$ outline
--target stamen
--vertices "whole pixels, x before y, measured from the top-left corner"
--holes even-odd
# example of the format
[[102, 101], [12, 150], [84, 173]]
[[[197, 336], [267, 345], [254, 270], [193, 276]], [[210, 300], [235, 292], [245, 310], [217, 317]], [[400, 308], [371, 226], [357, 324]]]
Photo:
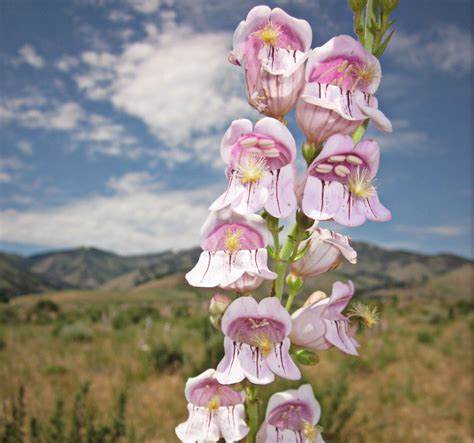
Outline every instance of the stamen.
[[315, 441], [316, 438], [319, 432], [311, 423], [305, 420], [303, 422], [303, 433], [307, 440], [311, 441]]
[[345, 177], [350, 173], [350, 169], [347, 167], [341, 164], [340, 164], [336, 166], [335, 166], [334, 170], [335, 174], [339, 176], [340, 177]]
[[316, 166], [316, 171], [322, 173], [328, 173], [332, 171], [333, 167], [332, 165], [324, 163], [322, 163], [317, 165]]
[[360, 198], [369, 198], [376, 194], [376, 189], [372, 180], [369, 175], [369, 171], [365, 169], [361, 171], [358, 167], [352, 174], [349, 178], [347, 184], [349, 189], [351, 193]]
[[262, 156], [258, 156], [252, 155], [245, 158], [242, 163], [238, 165], [237, 170], [239, 174], [240, 181], [244, 184], [249, 183], [255, 183], [262, 179], [265, 174], [267, 170], [266, 159]]
[[207, 407], [209, 410], [214, 412], [215, 411], [220, 407], [220, 399], [218, 395], [216, 395], [208, 402]]
[[281, 32], [279, 26], [275, 26], [270, 22], [265, 25], [266, 26], [253, 34], [266, 44], [273, 47], [277, 45]]
[[257, 141], [257, 138], [255, 137], [248, 137], [240, 141], [240, 145], [246, 147], [246, 148], [250, 148], [256, 145]]
[[330, 157], [329, 157], [328, 161], [332, 163], [341, 162], [345, 160], [346, 156], [344, 155], [334, 155]]
[[226, 250], [230, 253], [236, 252], [236, 251], [240, 250], [241, 246], [241, 244], [240, 240], [242, 235], [242, 231], [239, 229], [234, 230], [236, 231], [232, 231], [232, 229], [228, 229], [226, 232], [226, 236], [224, 241]]
[[270, 341], [266, 335], [261, 335], [255, 338], [255, 343], [258, 348], [259, 348], [263, 355], [263, 356], [267, 357], [272, 351], [274, 346], [272, 342]]

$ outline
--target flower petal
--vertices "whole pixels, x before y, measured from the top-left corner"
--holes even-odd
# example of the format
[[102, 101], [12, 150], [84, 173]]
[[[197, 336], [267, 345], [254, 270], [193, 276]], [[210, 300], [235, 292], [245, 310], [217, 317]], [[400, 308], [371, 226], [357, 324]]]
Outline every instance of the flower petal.
[[245, 374], [241, 368], [239, 356], [241, 349], [241, 345], [232, 341], [227, 335], [224, 339], [224, 348], [225, 354], [223, 358], [219, 363], [216, 369], [216, 377], [219, 383], [224, 384], [231, 384], [240, 382], [245, 378]]
[[268, 117], [264, 117], [258, 121], [255, 125], [255, 132], [269, 136], [269, 137], [278, 141], [287, 149], [290, 155], [290, 163], [294, 160], [296, 156], [296, 143], [294, 137], [285, 125], [276, 119]]
[[243, 404], [227, 407], [222, 407], [218, 409], [218, 416], [217, 418], [222, 436], [226, 442], [236, 442], [241, 440], [249, 433], [249, 428], [245, 422], [245, 408]]
[[304, 190], [302, 205], [302, 210], [307, 216], [316, 220], [328, 220], [334, 217], [336, 213], [338, 213], [343, 202], [344, 188], [342, 184], [338, 182], [325, 182], [316, 177], [308, 176]]
[[229, 329], [229, 325], [235, 320], [242, 317], [254, 317], [258, 311], [258, 302], [254, 298], [249, 296], [243, 297], [238, 297], [229, 305], [224, 314], [221, 321], [222, 328], [222, 332], [227, 336]]
[[363, 208], [368, 220], [380, 222], [390, 221], [392, 217], [390, 210], [383, 206], [380, 201], [377, 194], [374, 194], [373, 196], [363, 201]]
[[209, 208], [212, 211], [216, 211], [224, 208], [230, 205], [234, 206], [234, 204], [240, 201], [242, 197], [245, 192], [245, 187], [241, 183], [237, 176], [237, 174], [234, 170], [234, 172], [230, 174], [227, 190], [213, 202]]
[[270, 369], [262, 352], [259, 348], [250, 346], [246, 344], [241, 344], [241, 351], [238, 357], [241, 367], [246, 377], [251, 383], [258, 384], [268, 384], [274, 381], [274, 374]]
[[269, 196], [265, 204], [265, 208], [273, 217], [282, 218], [289, 216], [295, 209], [297, 204], [295, 192], [295, 174], [293, 165], [290, 164], [280, 169], [271, 172], [272, 176], [272, 183], [271, 181]]
[[337, 347], [344, 352], [351, 355], [359, 355], [353, 341], [349, 334], [350, 334], [347, 320], [332, 320], [322, 319], [326, 325], [326, 331], [325, 338], [332, 344]]
[[281, 323], [285, 326], [284, 335], [286, 336], [290, 333], [291, 329], [291, 319], [290, 315], [282, 305], [279, 299], [275, 297], [265, 297], [259, 302], [257, 309], [258, 316], [263, 318], [275, 320], [277, 322]]
[[333, 284], [331, 296], [327, 300], [326, 307], [322, 316], [328, 319], [339, 319], [339, 317], [350, 301], [354, 294], [355, 290], [353, 282], [349, 280], [347, 283], [348, 284], [338, 281]]
[[217, 286], [227, 279], [226, 274], [227, 272], [225, 268], [227, 254], [223, 251], [218, 251], [214, 252], [208, 251], [203, 251], [200, 256], [198, 262], [185, 276], [186, 280], [191, 286], [200, 287], [212, 287]]
[[232, 148], [237, 141], [241, 136], [252, 132], [253, 128], [253, 125], [251, 121], [247, 119], [239, 119], [232, 121], [229, 127], [226, 131], [222, 139], [221, 144], [221, 156], [225, 163], [229, 164], [231, 160], [231, 152]]
[[[390, 120], [386, 117], [384, 113], [377, 108], [377, 106], [370, 106], [362, 102], [358, 102], [357, 105], [362, 113], [364, 113], [374, 124], [381, 131], [390, 133], [393, 129]], [[375, 100], [375, 97], [372, 98]]]
[[197, 441], [202, 441], [217, 442], [220, 437], [218, 420], [216, 420], [217, 415], [212, 412], [208, 408], [195, 406], [189, 403], [188, 405], [189, 417], [187, 421], [178, 425], [175, 429], [176, 434], [181, 441], [187, 443], [194, 443]]
[[380, 147], [376, 141], [372, 139], [364, 139], [355, 146], [354, 151], [357, 155], [361, 157], [367, 166], [370, 172], [370, 178], [374, 178], [379, 168], [380, 156]]
[[283, 378], [291, 380], [297, 380], [301, 378], [301, 373], [299, 369], [293, 361], [289, 354], [290, 343], [290, 339], [285, 338], [282, 343], [276, 344], [274, 346], [274, 350], [266, 358], [268, 365], [273, 372]]
[[340, 208], [333, 217], [334, 221], [343, 225], [353, 227], [361, 225], [365, 222], [366, 218], [364, 208], [364, 204], [362, 199], [356, 197], [344, 187], [343, 198], [342, 196]]

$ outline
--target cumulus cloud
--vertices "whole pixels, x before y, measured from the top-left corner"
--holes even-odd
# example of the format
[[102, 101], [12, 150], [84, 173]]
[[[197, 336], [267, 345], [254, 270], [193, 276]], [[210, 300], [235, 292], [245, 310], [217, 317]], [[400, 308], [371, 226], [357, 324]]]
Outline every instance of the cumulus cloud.
[[429, 31], [426, 30], [422, 33], [398, 32], [393, 41], [389, 46], [387, 52], [398, 64], [410, 69], [414, 67], [421, 68], [427, 66], [442, 72], [459, 75], [467, 74], [471, 71], [472, 57], [472, 49], [471, 36], [470, 32], [451, 24], [442, 24]]
[[17, 146], [19, 150], [22, 154], [30, 156], [33, 153], [32, 146], [31, 142], [30, 142], [26, 140], [22, 140], [17, 143]]
[[74, 102], [56, 103], [49, 103], [42, 97], [25, 97], [2, 101], [0, 104], [0, 121], [7, 122], [13, 121], [27, 128], [39, 128], [53, 130], [70, 130], [76, 127], [85, 117], [85, 112], [79, 104]]
[[407, 233], [419, 235], [432, 235], [444, 237], [456, 237], [464, 235], [469, 231], [469, 226], [466, 224], [459, 224], [457, 221], [456, 223], [443, 225], [423, 225], [425, 226], [406, 225], [400, 224], [395, 226], [396, 231]]
[[160, 5], [160, 0], [130, 0], [130, 3], [133, 8], [134, 9], [139, 12], [145, 14], [150, 14], [154, 13], [159, 9]]
[[[95, 113], [87, 113], [83, 107], [75, 102], [49, 102], [41, 96], [33, 96], [0, 101], [0, 123], [8, 124], [12, 122], [29, 129], [42, 129], [50, 131], [59, 131], [67, 133], [71, 140], [70, 148], [84, 148], [91, 154], [98, 154], [108, 156], [138, 159], [145, 151], [136, 138], [128, 133], [124, 126], [115, 122], [109, 118]], [[17, 145], [21, 152], [28, 155], [31, 149], [31, 144], [23, 139]]]
[[60, 57], [56, 62], [55, 65], [57, 69], [64, 72], [68, 72], [72, 69], [78, 66], [79, 62], [79, 60], [75, 57], [67, 55]]
[[[223, 132], [232, 119], [253, 115], [245, 99], [244, 87], [240, 71], [227, 62], [227, 55], [232, 37], [230, 33], [224, 32], [199, 33], [186, 26], [178, 26], [173, 22], [169, 22], [160, 30], [150, 23], [146, 27], [147, 36], [141, 40], [126, 44], [121, 53], [97, 52], [89, 51], [82, 54], [82, 59], [88, 69], [75, 77], [78, 86], [92, 99], [109, 101], [118, 109], [142, 120], [156, 138], [163, 142], [165, 147], [160, 154], [169, 161], [187, 161], [191, 159], [207, 163], [214, 158], [216, 147], [207, 145], [209, 141], [215, 142], [214, 134]], [[174, 155], [169, 155], [171, 149]]]
[[111, 196], [99, 195], [74, 201], [65, 205], [37, 210], [24, 210], [12, 209], [1, 211], [0, 240], [8, 242], [14, 242], [52, 247], [74, 247], [90, 245], [122, 253], [133, 253], [154, 252], [174, 248], [190, 248], [198, 243], [200, 226], [208, 213], [207, 206], [217, 191], [214, 187], [188, 190], [151, 190], [152, 180], [146, 173], [132, 173], [109, 181], [109, 187], [115, 191]]
[[30, 64], [29, 65], [39, 69], [43, 68], [45, 66], [45, 62], [43, 58], [38, 54], [33, 46], [28, 44], [20, 48], [18, 52], [20, 58], [18, 60], [22, 63]]
[[0, 172], [0, 183], [7, 183], [11, 182], [12, 178], [10, 174], [4, 172]]
[[393, 119], [392, 124], [394, 129], [392, 133], [381, 133], [370, 128], [368, 135], [374, 137], [380, 145], [382, 149], [406, 153], [413, 152], [417, 152], [433, 148], [435, 143], [430, 137], [430, 135], [422, 130], [413, 128], [409, 120], [405, 119]]

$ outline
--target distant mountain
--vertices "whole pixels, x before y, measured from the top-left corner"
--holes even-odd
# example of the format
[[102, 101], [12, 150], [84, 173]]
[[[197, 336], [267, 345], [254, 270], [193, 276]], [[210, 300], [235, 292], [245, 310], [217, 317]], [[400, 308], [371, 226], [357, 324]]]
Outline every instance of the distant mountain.
[[0, 253], [0, 301], [4, 301], [16, 296], [28, 293], [35, 293], [55, 289], [61, 289], [66, 287], [63, 283], [32, 272], [28, 268], [28, 264], [26, 259], [20, 256], [11, 254]]
[[70, 286], [82, 289], [93, 289], [118, 276], [136, 269], [141, 266], [146, 266], [160, 259], [163, 254], [132, 256], [128, 257], [95, 248], [87, 247], [61, 251], [49, 252], [31, 256], [26, 259], [30, 270], [41, 275], [61, 281]]
[[[94, 248], [79, 248], [70, 250], [49, 252], [28, 257], [0, 253], [0, 297], [7, 298], [28, 293], [42, 292], [46, 290], [65, 288], [91, 289], [102, 287], [110, 289], [129, 289], [172, 274], [183, 273], [190, 269], [196, 261], [201, 250], [197, 248], [181, 251], [166, 251], [162, 253], [132, 256], [124, 256]], [[358, 253], [358, 264], [345, 266], [331, 273], [320, 276], [309, 284], [308, 291], [314, 288], [328, 290], [335, 279], [351, 279], [357, 284], [359, 291], [371, 293], [382, 292], [388, 288], [403, 288], [424, 285], [434, 281], [443, 282], [443, 275], [457, 275], [455, 271], [461, 269], [458, 274], [464, 278], [472, 268], [472, 261], [458, 256], [446, 254], [429, 255], [412, 252], [387, 250], [374, 245], [355, 241], [354, 246]], [[450, 282], [454, 279], [446, 278]]]

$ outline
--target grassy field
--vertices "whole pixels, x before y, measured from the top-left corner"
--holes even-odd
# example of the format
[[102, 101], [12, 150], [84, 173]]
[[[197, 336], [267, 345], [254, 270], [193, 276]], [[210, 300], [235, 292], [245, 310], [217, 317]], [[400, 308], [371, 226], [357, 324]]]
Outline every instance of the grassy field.
[[[51, 428], [58, 428], [58, 401], [64, 400], [63, 422], [66, 436], [64, 441], [83, 441], [71, 438], [81, 385], [91, 383], [82, 415], [93, 414], [97, 423], [109, 424], [114, 430], [120, 397], [127, 400], [125, 426], [112, 441], [177, 442], [173, 429], [186, 415], [183, 387], [186, 377], [216, 364], [221, 354], [222, 336], [211, 328], [205, 316], [208, 294], [186, 288], [177, 276], [127, 292], [105, 291], [69, 291], [14, 299], [11, 303], [0, 308], [0, 397], [4, 405], [0, 410], [0, 433], [12, 418], [20, 386], [24, 386], [26, 417], [20, 420], [27, 435], [32, 417], [44, 431], [43, 437], [26, 441], [51, 441]], [[320, 362], [315, 366], [303, 368], [304, 378], [312, 384], [323, 406], [323, 425], [327, 442], [472, 442], [473, 408], [472, 373], [473, 369], [472, 336], [474, 329], [473, 302], [457, 298], [408, 297], [404, 295], [379, 302], [382, 315], [378, 327], [360, 332], [361, 356], [357, 358], [346, 356], [334, 349], [320, 354]], [[261, 390], [264, 397], [271, 394], [272, 385]], [[296, 384], [281, 381], [278, 388], [287, 388]]]

